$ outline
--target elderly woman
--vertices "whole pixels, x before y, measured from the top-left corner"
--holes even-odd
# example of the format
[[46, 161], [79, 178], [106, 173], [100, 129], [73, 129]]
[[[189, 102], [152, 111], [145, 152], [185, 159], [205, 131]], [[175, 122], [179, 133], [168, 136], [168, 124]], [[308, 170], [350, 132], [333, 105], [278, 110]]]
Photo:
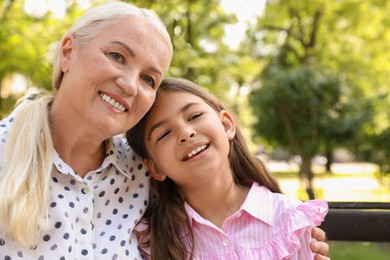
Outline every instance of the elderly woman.
[[141, 217], [147, 204], [149, 180], [141, 161], [117, 135], [133, 127], [148, 110], [154, 101], [157, 88], [169, 67], [173, 51], [169, 35], [158, 17], [150, 11], [120, 2], [113, 2], [90, 9], [79, 19], [61, 40], [56, 56], [53, 78], [53, 85], [56, 90], [54, 96], [46, 96], [38, 100], [22, 105], [1, 123], [1, 166], [0, 189], [2, 193], [0, 200], [0, 258], [47, 259], [133, 259], [139, 256], [136, 239], [130, 235], [135, 225]]

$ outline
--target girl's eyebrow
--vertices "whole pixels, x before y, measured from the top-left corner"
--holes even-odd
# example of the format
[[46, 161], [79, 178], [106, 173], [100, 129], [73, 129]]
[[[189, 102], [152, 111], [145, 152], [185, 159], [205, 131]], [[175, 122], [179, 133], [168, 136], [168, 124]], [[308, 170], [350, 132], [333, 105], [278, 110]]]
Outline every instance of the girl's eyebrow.
[[[153, 131], [159, 127], [164, 124], [168, 121], [167, 119], [163, 119], [154, 124], [151, 128], [147, 136], [149, 137], [147, 139], [149, 142]], [[200, 103], [195, 102], [191, 102], [185, 105], [181, 108], [179, 109], [179, 113], [182, 113], [189, 109], [190, 107], [194, 105], [198, 105]]]

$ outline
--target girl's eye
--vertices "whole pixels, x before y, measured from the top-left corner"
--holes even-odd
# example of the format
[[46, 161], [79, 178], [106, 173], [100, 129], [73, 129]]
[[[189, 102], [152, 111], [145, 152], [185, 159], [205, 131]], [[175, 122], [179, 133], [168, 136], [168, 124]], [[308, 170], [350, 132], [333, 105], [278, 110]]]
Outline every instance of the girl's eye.
[[170, 135], [168, 134], [172, 131], [167, 131], [165, 132], [157, 138], [157, 141], [159, 141], [166, 137], [168, 135]]
[[123, 55], [117, 52], [111, 52], [107, 54], [112, 58], [110, 59], [113, 59], [115, 61], [122, 63], [124, 63], [125, 60]]
[[153, 77], [146, 75], [142, 76], [141, 75], [142, 81], [143, 79], [145, 83], [150, 86], [154, 89], [156, 88], [156, 83]]
[[188, 121], [191, 121], [196, 119], [203, 115], [203, 113], [198, 113], [194, 114], [190, 117]]

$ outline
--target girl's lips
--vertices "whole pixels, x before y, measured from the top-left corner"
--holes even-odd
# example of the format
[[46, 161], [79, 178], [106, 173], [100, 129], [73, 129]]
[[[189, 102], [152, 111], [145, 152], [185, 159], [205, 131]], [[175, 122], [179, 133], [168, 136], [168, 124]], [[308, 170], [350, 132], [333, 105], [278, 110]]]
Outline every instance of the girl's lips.
[[108, 94], [107, 93], [99, 92], [99, 94], [103, 101], [104, 101], [111, 106], [117, 110], [121, 112], [129, 111], [127, 106], [124, 102], [118, 101], [118, 98], [115, 98]]
[[209, 145], [210, 144], [205, 144], [190, 148], [190, 150], [189, 151], [185, 153], [185, 155], [182, 160], [185, 161], [186, 161], [196, 156], [204, 151], [208, 149]]

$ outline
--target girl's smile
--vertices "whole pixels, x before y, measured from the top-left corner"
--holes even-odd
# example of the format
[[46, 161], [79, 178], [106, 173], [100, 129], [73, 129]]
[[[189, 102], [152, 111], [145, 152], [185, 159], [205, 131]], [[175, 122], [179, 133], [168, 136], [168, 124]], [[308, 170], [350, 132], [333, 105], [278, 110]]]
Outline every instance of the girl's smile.
[[183, 161], [187, 161], [191, 159], [199, 158], [200, 156], [204, 155], [204, 154], [207, 150], [209, 146], [209, 144], [205, 144], [205, 145], [198, 146], [198, 147], [194, 149], [190, 148], [191, 151], [186, 154], [183, 159]]

